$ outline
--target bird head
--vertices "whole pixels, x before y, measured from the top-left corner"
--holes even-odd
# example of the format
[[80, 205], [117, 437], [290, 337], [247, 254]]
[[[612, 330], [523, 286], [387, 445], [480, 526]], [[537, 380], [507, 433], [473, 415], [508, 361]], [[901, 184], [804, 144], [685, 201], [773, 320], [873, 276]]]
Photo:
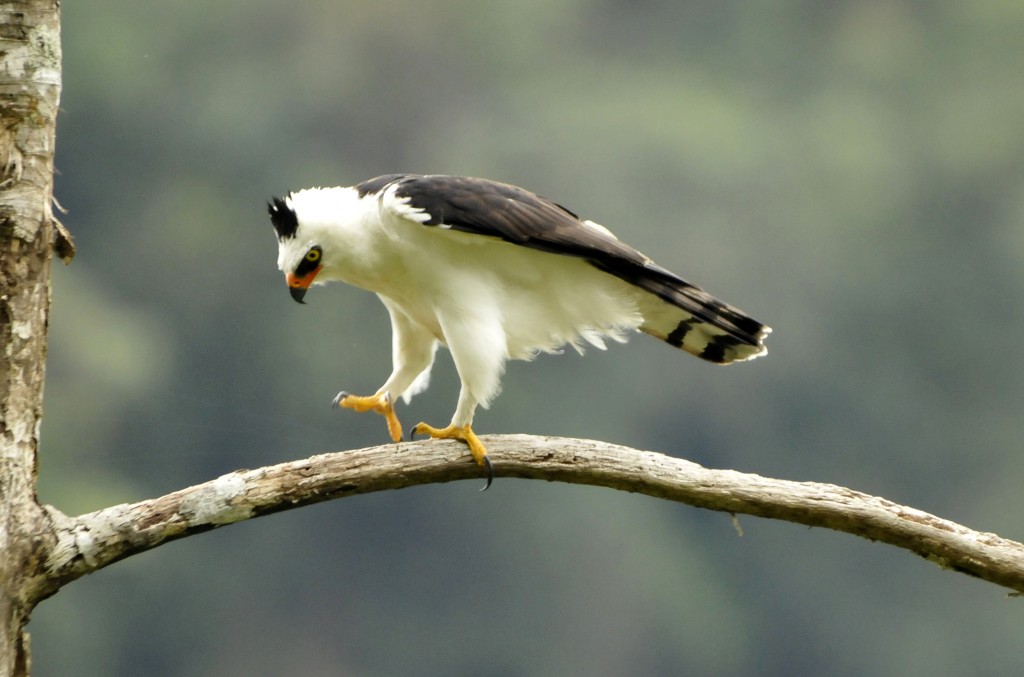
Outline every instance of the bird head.
[[323, 247], [314, 239], [310, 239], [301, 224], [291, 194], [283, 198], [275, 198], [267, 205], [271, 221], [278, 238], [279, 246], [278, 267], [284, 273], [290, 294], [295, 301], [302, 303], [306, 292], [323, 268]]

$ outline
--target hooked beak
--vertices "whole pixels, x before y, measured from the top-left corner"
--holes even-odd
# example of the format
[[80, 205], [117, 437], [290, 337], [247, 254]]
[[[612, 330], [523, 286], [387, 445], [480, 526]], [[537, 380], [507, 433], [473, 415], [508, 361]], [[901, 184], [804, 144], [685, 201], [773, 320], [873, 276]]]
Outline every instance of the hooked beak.
[[286, 273], [286, 279], [291, 297], [298, 303], [305, 303], [303, 299], [309, 287], [323, 266], [319, 266], [312, 271], [301, 277], [299, 277], [291, 273]]

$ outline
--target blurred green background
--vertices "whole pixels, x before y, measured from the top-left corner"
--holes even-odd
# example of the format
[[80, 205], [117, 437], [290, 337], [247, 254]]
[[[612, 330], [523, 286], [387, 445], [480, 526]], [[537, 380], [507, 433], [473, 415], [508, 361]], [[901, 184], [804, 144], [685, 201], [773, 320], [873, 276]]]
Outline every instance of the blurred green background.
[[[767, 358], [721, 370], [639, 336], [626, 346], [509, 365], [503, 396], [477, 418], [477, 430], [591, 437], [757, 474], [846, 485], [1017, 540], [1024, 538], [1024, 357], [1024, 4], [1016, 0], [723, 3], [670, 0], [445, 1], [140, 3], [64, 2], [64, 88], [58, 134], [56, 191], [80, 250], [71, 267], [56, 267], [41, 459], [41, 499], [73, 514], [162, 494], [237, 469], [386, 442], [382, 420], [329, 408], [336, 391], [371, 392], [391, 369], [387, 314], [373, 295], [339, 285], [313, 290], [301, 307], [286, 292], [265, 207], [268, 197], [311, 185], [343, 185], [395, 171], [471, 174], [513, 182], [555, 198], [774, 328]], [[39, 606], [31, 625], [36, 675], [348, 675], [1007, 674], [1024, 672], [1024, 606], [997, 587], [949, 572], [897, 549], [830, 532], [744, 517], [739, 538], [728, 516], [613, 491], [501, 479], [484, 495], [475, 481], [364, 496], [256, 520], [165, 546], [80, 580]], [[449, 420], [458, 389], [449, 356], [442, 354], [431, 389], [399, 412], [404, 422]]]

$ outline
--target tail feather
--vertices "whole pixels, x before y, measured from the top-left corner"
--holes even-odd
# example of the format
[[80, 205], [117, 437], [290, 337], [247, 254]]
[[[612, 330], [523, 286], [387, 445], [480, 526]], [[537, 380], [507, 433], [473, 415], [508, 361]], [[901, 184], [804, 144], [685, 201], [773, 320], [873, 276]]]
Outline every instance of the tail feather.
[[639, 308], [645, 319], [640, 330], [712, 363], [724, 364], [752, 359], [766, 353], [764, 341], [772, 329], [755, 320], [736, 308], [718, 300], [703, 290], [658, 267], [652, 266], [646, 268], [651, 274], [636, 278], [630, 281], [648, 292]]

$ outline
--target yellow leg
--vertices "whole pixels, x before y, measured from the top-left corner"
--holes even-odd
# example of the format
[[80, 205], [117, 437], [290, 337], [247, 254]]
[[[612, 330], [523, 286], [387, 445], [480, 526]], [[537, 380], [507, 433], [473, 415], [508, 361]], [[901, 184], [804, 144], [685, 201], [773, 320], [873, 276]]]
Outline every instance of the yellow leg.
[[452, 439], [459, 440], [467, 444], [474, 459], [479, 466], [486, 468], [488, 476], [484, 489], [488, 488], [493, 480], [493, 469], [485, 447], [473, 431], [470, 425], [459, 426], [451, 425], [442, 429], [435, 428], [422, 422], [412, 428], [412, 435], [425, 434], [435, 439]]
[[343, 391], [336, 396], [333, 402], [334, 406], [338, 406], [351, 409], [358, 412], [372, 411], [384, 416], [387, 422], [389, 433], [393, 441], [398, 442], [402, 440], [402, 430], [401, 425], [395, 413], [389, 394], [385, 392], [370, 396], [354, 396]]

